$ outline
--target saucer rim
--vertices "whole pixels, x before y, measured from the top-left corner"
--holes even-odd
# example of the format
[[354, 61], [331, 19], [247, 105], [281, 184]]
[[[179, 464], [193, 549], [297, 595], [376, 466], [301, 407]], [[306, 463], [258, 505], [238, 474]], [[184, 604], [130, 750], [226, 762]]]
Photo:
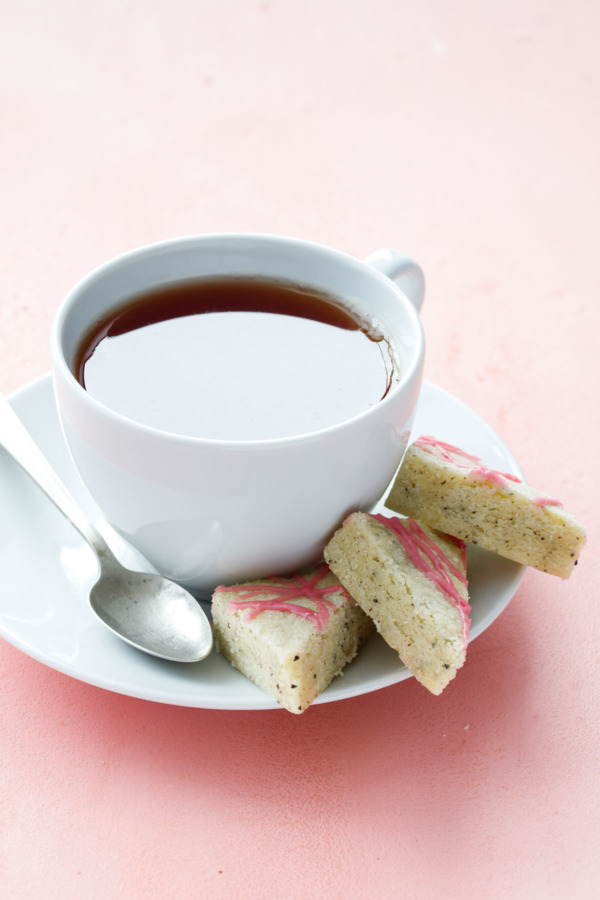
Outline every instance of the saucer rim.
[[[202, 681], [198, 682], [197, 691], [188, 688], [188, 692], [168, 688], [169, 678], [165, 679], [165, 685], [148, 687], [142, 682], [137, 685], [93, 671], [85, 671], [63, 658], [58, 658], [31, 643], [15, 630], [8, 628], [4, 619], [0, 600], [0, 636], [17, 649], [39, 662], [76, 680], [126, 696], [184, 707], [237, 710], [280, 709], [279, 705], [236, 671], [221, 656], [218, 661], [228, 667], [221, 693], [211, 698], [202, 697]], [[373, 692], [413, 677], [377, 634], [361, 652], [361, 656], [392, 653], [398, 666], [379, 675], [353, 677], [357, 670], [350, 665], [344, 678], [337, 679], [315, 700], [313, 705], [333, 702]], [[430, 393], [430, 399], [444, 398], [452, 406], [457, 407], [484, 432], [503, 456], [502, 468], [524, 479], [523, 472], [513, 453], [489, 424], [466, 404], [446, 390], [424, 379], [421, 390]], [[501, 615], [517, 592], [526, 571], [524, 566], [494, 556], [500, 565], [500, 580], [504, 582], [499, 598], [482, 618], [474, 623], [471, 632], [471, 640], [476, 639]], [[134, 650], [105, 630], [100, 623], [94, 623], [90, 612], [91, 625], [98, 625], [97, 643], [116, 661], [122, 660], [125, 668], [136, 659], [143, 660], [142, 673], [145, 666], [165, 666], [170, 673], [184, 664], [165, 663]], [[13, 406], [34, 402], [37, 395], [52, 389], [50, 374], [46, 373], [28, 382], [8, 397]], [[75, 472], [61, 433], [61, 452], [67, 455], [69, 465]], [[478, 548], [469, 548], [469, 554], [487, 554]], [[381, 499], [377, 508], [388, 513]], [[86, 596], [80, 601], [85, 607]], [[186, 666], [189, 674], [193, 666]], [[233, 690], [227, 687], [233, 681]], [[65, 519], [61, 521], [70, 529]], [[244, 687], [237, 691], [235, 685]], [[190, 685], [185, 679], [181, 684]], [[77, 541], [79, 536], [73, 532]], [[193, 665], [202, 666], [202, 662]]]

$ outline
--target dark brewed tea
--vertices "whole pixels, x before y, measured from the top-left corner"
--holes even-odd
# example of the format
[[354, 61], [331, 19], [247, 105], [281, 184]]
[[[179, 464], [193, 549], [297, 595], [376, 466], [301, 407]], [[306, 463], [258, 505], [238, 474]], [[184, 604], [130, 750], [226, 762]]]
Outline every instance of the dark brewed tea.
[[75, 363], [75, 375], [92, 396], [118, 413], [152, 427], [188, 436], [228, 440], [259, 440], [285, 437], [317, 431], [355, 416], [382, 400], [399, 374], [388, 340], [328, 295], [290, 283], [242, 277], [221, 277], [178, 283], [129, 299], [93, 328], [80, 346]]

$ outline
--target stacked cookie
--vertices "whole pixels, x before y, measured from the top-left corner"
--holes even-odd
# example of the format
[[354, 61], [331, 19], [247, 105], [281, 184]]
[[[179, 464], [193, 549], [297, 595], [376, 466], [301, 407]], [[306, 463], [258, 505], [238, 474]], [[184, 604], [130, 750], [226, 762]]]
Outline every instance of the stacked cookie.
[[429, 436], [423, 436], [410, 446], [386, 501], [386, 506], [398, 513], [419, 518], [430, 526], [497, 553], [517, 562], [567, 579], [577, 562], [586, 539], [585, 530], [575, 517], [566, 511], [558, 500], [548, 497], [525, 484], [513, 475], [492, 470], [484, 466], [480, 459], [458, 448]]

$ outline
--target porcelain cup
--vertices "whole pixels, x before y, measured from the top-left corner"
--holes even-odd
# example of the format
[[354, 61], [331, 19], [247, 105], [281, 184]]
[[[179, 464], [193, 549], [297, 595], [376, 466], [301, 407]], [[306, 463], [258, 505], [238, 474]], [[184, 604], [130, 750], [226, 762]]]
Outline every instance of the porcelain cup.
[[[419, 395], [424, 361], [424, 335], [418, 312], [424, 296], [424, 275], [416, 263], [393, 250], [378, 250], [364, 261], [315, 243], [270, 235], [217, 234], [174, 239], [129, 252], [95, 270], [70, 291], [59, 307], [51, 331], [51, 357], [54, 389], [65, 439], [78, 472], [105, 519], [119, 535], [141, 552], [156, 570], [186, 586], [199, 597], [208, 597], [216, 585], [300, 570], [320, 557], [324, 544], [350, 511], [371, 508], [386, 490], [403, 457]], [[317, 432], [263, 441], [224, 441], [178, 435], [147, 427], [102, 405], [83, 388], [72, 371], [77, 347], [94, 322], [132, 296], [169, 283], [217, 275], [262, 276], [307, 284], [334, 296], [347, 307], [381, 326], [399, 359], [401, 378], [383, 400], [351, 419]]]

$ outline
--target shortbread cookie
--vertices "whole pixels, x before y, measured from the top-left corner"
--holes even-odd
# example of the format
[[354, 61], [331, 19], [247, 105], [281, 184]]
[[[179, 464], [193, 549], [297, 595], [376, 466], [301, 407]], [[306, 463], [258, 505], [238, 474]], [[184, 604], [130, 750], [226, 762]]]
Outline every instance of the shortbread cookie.
[[390, 518], [358, 512], [349, 516], [325, 548], [325, 559], [346, 589], [374, 622], [379, 632], [419, 682], [435, 694], [441, 693], [465, 661], [470, 626], [465, 547], [462, 542], [433, 531], [411, 519]]
[[252, 583], [216, 588], [212, 600], [212, 611], [216, 648], [241, 672], [292, 713], [302, 713], [355, 656], [359, 648], [374, 630], [373, 624], [354, 601], [326, 565], [322, 564], [306, 573], [287, 578], [269, 578]]
[[585, 529], [557, 500], [547, 497], [523, 483], [515, 476], [486, 468], [480, 459], [458, 448], [431, 437], [421, 437], [409, 447], [385, 504], [390, 509], [403, 515], [416, 518], [434, 528], [497, 553], [512, 560], [567, 579], [576, 564], [586, 538]]

